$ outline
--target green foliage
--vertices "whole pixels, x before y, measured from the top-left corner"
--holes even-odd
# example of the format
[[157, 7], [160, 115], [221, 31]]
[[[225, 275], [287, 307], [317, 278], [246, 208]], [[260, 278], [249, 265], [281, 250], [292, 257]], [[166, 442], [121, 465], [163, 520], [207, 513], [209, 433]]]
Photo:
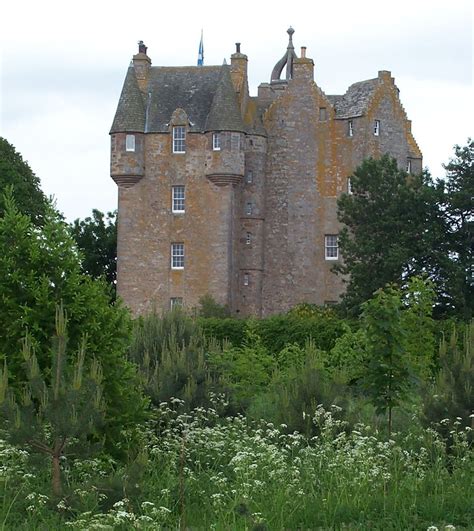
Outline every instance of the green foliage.
[[33, 172], [28, 164], [9, 142], [0, 136], [0, 191], [2, 195], [0, 197], [0, 216], [2, 216], [5, 208], [3, 192], [12, 186], [13, 196], [20, 212], [30, 216], [35, 225], [42, 225], [48, 202], [40, 187], [40, 180]]
[[330, 374], [337, 374], [340, 379], [347, 384], [359, 381], [365, 375], [365, 367], [368, 360], [366, 332], [362, 327], [354, 331], [347, 325], [344, 326], [345, 333], [336, 339], [334, 347], [330, 351], [326, 361], [326, 368]]
[[[448, 342], [444, 339], [440, 342], [438, 363], [440, 368], [433, 383], [426, 384], [423, 388], [423, 412], [425, 424], [434, 425], [438, 431], [448, 438], [452, 435], [453, 423], [459, 427], [472, 427], [474, 416], [474, 321], [469, 324], [460, 325], [460, 334], [454, 325]], [[470, 438], [472, 442], [472, 431]]]
[[76, 219], [71, 226], [71, 231], [78, 247], [82, 254], [81, 266], [82, 272], [87, 274], [94, 278], [105, 278], [106, 282], [110, 285], [112, 292], [115, 296], [116, 284], [117, 237], [117, 211], [105, 214], [95, 209], [92, 212], [92, 217], [88, 217], [83, 220]]
[[198, 318], [197, 321], [205, 337], [214, 339], [220, 342], [226, 341], [230, 343], [234, 346], [240, 346], [243, 342], [245, 335], [246, 321], [242, 319], [228, 318], [223, 319], [219, 318]]
[[206, 294], [199, 299], [198, 316], [205, 318], [216, 318], [221, 319], [228, 318], [230, 315], [229, 309], [226, 305], [222, 305], [218, 304], [215, 300], [210, 294]]
[[42, 228], [35, 227], [27, 216], [19, 213], [11, 196], [6, 198], [4, 215], [0, 219], [0, 298], [2, 305], [0, 316], [0, 363], [7, 358], [13, 384], [18, 387], [27, 378], [19, 354], [22, 339], [27, 333], [41, 370], [48, 370], [51, 366], [49, 351], [50, 339], [54, 334], [56, 307], [62, 304], [68, 315], [68, 337], [70, 348], [76, 352], [85, 340], [86, 366], [93, 357], [99, 361], [104, 372], [104, 396], [107, 406], [105, 429], [109, 437], [116, 440], [123, 427], [137, 422], [143, 417], [144, 403], [138, 387], [135, 369], [125, 358], [125, 351], [129, 343], [131, 324], [128, 312], [118, 304], [110, 305], [107, 287], [104, 282], [95, 280], [81, 273], [79, 256], [67, 226], [49, 205], [46, 211]]
[[245, 331], [245, 336], [242, 346], [238, 347], [227, 345], [221, 350], [216, 349], [209, 353], [209, 364], [213, 373], [219, 376], [220, 382], [228, 394], [231, 405], [238, 411], [245, 411], [255, 396], [263, 393], [270, 380], [275, 365], [275, 361], [263, 344], [257, 330], [257, 322], [248, 319]]
[[392, 423], [392, 408], [398, 406], [407, 393], [409, 371], [404, 349], [404, 333], [402, 325], [402, 310], [401, 295], [399, 291], [388, 285], [384, 290], [378, 290], [372, 299], [363, 304], [363, 318], [367, 341], [367, 361], [363, 383], [367, 394], [379, 414], [388, 411], [388, 432], [391, 433]]
[[396, 160], [386, 155], [379, 160], [367, 159], [355, 171], [351, 179], [353, 194], [343, 194], [338, 201], [338, 218], [346, 226], [340, 233], [339, 244], [345, 261], [334, 267], [336, 271], [350, 276], [343, 302], [346, 308], [355, 314], [359, 313], [361, 303], [368, 300], [376, 290], [391, 282], [400, 285], [412, 276], [426, 274], [434, 281], [439, 295], [444, 292], [445, 280], [440, 273], [446, 262], [445, 226], [438, 205], [442, 196], [440, 187], [434, 186], [428, 174], [409, 175], [398, 169]]
[[12, 443], [22, 446], [26, 446], [49, 457], [52, 465], [52, 491], [57, 496], [61, 495], [62, 489], [60, 466], [60, 458], [68, 452], [76, 454], [87, 446], [90, 435], [97, 435], [97, 429], [103, 420], [105, 406], [102, 397], [102, 370], [94, 358], [89, 365], [89, 370], [85, 372], [85, 350], [84, 345], [80, 348], [74, 364], [67, 353], [67, 320], [62, 308], [58, 308], [56, 314], [56, 332], [51, 351], [52, 363], [50, 375], [42, 373], [28, 337], [24, 339], [22, 353], [26, 368], [27, 381], [17, 399], [14, 390], [8, 387], [7, 363], [0, 372], [0, 415], [6, 422], [4, 434]]
[[446, 179], [441, 183], [445, 185], [444, 203], [442, 207], [443, 213], [446, 218], [447, 237], [449, 241], [449, 248], [451, 261], [447, 283], [447, 295], [451, 306], [461, 318], [468, 320], [473, 317], [474, 303], [474, 218], [472, 201], [474, 196], [474, 140], [468, 139], [467, 144], [462, 147], [457, 145], [454, 147], [455, 155], [445, 167], [446, 171]]

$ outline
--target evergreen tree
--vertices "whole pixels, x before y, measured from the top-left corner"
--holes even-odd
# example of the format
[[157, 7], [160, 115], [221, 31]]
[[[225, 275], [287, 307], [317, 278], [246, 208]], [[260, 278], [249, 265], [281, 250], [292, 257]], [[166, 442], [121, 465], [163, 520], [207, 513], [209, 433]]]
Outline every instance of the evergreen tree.
[[51, 458], [51, 468], [52, 491], [57, 496], [62, 495], [62, 485], [60, 459], [70, 451], [76, 455], [90, 447], [88, 438], [97, 434], [97, 429], [103, 420], [105, 407], [102, 395], [102, 372], [100, 366], [95, 359], [91, 360], [88, 370], [85, 369], [85, 347], [83, 343], [74, 362], [68, 355], [67, 346], [67, 321], [63, 308], [57, 308], [56, 313], [56, 330], [51, 351], [52, 357], [51, 375], [47, 375], [40, 368], [28, 336], [23, 341], [22, 354], [26, 369], [26, 382], [20, 393], [15, 393], [8, 383], [7, 362], [0, 371], [0, 415], [6, 422], [4, 426], [4, 434], [11, 443], [24, 446]]

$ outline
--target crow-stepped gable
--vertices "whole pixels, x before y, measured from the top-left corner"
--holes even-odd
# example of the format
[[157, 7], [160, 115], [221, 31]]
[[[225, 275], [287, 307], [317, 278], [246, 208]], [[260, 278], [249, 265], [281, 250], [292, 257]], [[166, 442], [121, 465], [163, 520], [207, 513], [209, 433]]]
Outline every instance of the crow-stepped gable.
[[284, 311], [301, 302], [328, 304], [338, 301], [343, 291], [343, 282], [330, 269], [341, 258], [338, 247], [337, 197], [350, 191], [349, 176], [364, 158], [388, 153], [396, 158], [400, 167], [412, 172], [422, 171], [422, 156], [411, 132], [411, 124], [399, 100], [399, 92], [389, 71], [380, 71], [376, 78], [352, 84], [344, 95], [326, 95], [314, 81], [314, 65], [303, 46], [299, 58], [295, 52], [290, 27], [288, 48], [271, 72], [270, 82], [259, 85], [257, 97], [249, 94], [247, 75], [248, 59], [237, 44], [229, 66], [153, 67], [143, 41], [128, 70], [111, 130], [111, 175], [118, 186], [118, 293], [135, 314], [145, 313], [153, 306], [164, 309], [179, 304], [194, 308], [202, 296], [209, 293], [217, 302], [227, 305], [233, 314], [263, 316]]

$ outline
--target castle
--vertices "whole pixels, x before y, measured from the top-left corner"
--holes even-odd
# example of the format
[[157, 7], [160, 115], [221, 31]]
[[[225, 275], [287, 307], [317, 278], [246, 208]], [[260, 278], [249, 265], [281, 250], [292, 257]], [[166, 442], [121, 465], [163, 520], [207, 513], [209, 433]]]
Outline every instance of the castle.
[[326, 95], [314, 81], [314, 64], [302, 47], [300, 57], [295, 54], [290, 27], [288, 49], [274, 67], [269, 82], [259, 85], [257, 96], [249, 96], [247, 76], [248, 59], [237, 44], [229, 66], [153, 67], [142, 41], [127, 73], [111, 130], [111, 175], [118, 186], [118, 293], [135, 314], [142, 314], [154, 305], [160, 310], [179, 304], [192, 308], [207, 294], [228, 307], [234, 316], [264, 316], [284, 311], [299, 303], [331, 304], [339, 300], [344, 288], [342, 280], [330, 270], [341, 257], [338, 246], [337, 196], [351, 192], [349, 176], [364, 158], [388, 153], [397, 159], [399, 167], [414, 173], [422, 170], [422, 156], [411, 132], [411, 124], [399, 100], [399, 92], [389, 71], [380, 71], [376, 78], [352, 84], [344, 95]]

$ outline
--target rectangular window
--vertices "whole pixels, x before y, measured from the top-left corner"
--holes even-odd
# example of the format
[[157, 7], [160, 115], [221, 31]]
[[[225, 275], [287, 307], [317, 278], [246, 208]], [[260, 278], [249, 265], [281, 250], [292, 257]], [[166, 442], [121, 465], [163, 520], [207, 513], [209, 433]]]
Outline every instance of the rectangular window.
[[129, 152], [135, 152], [135, 135], [126, 135], [126, 151]]
[[252, 204], [251, 202], [247, 202], [246, 205], [246, 215], [252, 215], [253, 207], [252, 209]]
[[240, 134], [238, 133], [231, 133], [231, 151], [240, 151]]
[[186, 130], [184, 126], [174, 126], [173, 129], [173, 153], [185, 153], [186, 149]]
[[172, 310], [175, 308], [184, 306], [183, 305], [183, 298], [181, 297], [173, 297], [171, 298], [170, 299], [170, 309]]
[[347, 193], [352, 196], [353, 192], [351, 180], [351, 178], [348, 178], [347, 181]]
[[212, 140], [213, 138], [213, 150], [216, 151], [220, 151], [221, 149], [220, 133], [213, 133]]
[[243, 285], [245, 286], [249, 286], [250, 280], [250, 275], [248, 273], [244, 273], [243, 278]]
[[246, 244], [249, 245], [251, 244], [251, 240], [252, 236], [250, 232], [247, 232], [246, 235]]
[[407, 173], [411, 173], [411, 159], [407, 159], [407, 170], [406, 168]]
[[338, 235], [325, 235], [325, 260], [338, 260]]
[[326, 121], [327, 119], [327, 109], [324, 107], [320, 107], [319, 110], [319, 121]]
[[374, 134], [375, 136], [379, 136], [380, 132], [380, 122], [379, 120], [375, 120], [374, 125]]
[[184, 243], [171, 243], [171, 269], [184, 269]]
[[185, 212], [185, 185], [180, 185], [178, 186], [172, 186], [172, 213], [180, 213]]
[[253, 182], [253, 173], [252, 171], [248, 171], [246, 175], [246, 183], [248, 184], [252, 184]]
[[353, 122], [354, 121], [350, 120], [348, 122], [348, 135], [349, 137], [353, 137], [353, 132], [354, 134], [353, 127]]

